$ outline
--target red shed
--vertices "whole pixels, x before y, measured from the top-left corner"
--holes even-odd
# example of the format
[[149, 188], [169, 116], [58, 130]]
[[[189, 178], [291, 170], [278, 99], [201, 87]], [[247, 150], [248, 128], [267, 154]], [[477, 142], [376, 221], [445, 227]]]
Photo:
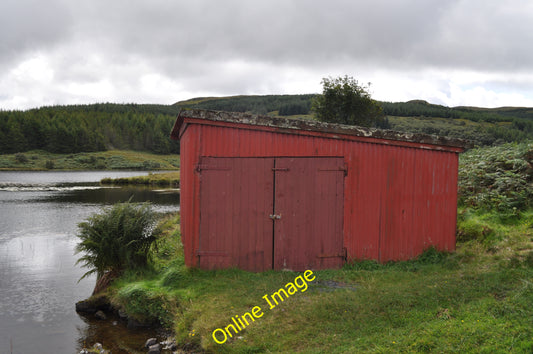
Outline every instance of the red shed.
[[317, 122], [311, 120], [279, 118], [236, 113], [194, 110], [180, 112], [171, 135], [173, 139], [180, 139], [181, 157], [181, 229], [186, 265], [208, 269], [234, 267], [255, 271], [274, 269], [304, 270], [340, 267], [348, 259], [373, 259], [382, 262], [413, 258], [430, 246], [449, 251], [455, 250], [457, 191], [458, 153], [463, 151], [464, 142], [456, 139]]

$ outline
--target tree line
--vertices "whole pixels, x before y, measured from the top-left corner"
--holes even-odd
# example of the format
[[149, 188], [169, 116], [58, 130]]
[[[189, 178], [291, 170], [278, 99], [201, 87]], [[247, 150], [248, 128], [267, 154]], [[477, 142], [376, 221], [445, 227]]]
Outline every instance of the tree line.
[[[318, 95], [314, 94], [300, 95], [242, 96], [191, 100], [170, 105], [140, 104], [122, 104], [104, 103], [85, 105], [52, 106], [24, 111], [0, 111], [0, 154], [21, 152], [38, 149], [56, 153], [70, 153], [100, 151], [111, 149], [136, 150], [164, 154], [179, 154], [179, 144], [168, 137], [180, 108], [194, 108], [292, 116], [303, 116], [312, 117], [312, 102]], [[521, 141], [533, 139], [533, 108], [509, 108], [487, 109], [471, 107], [449, 107], [431, 104], [419, 100], [406, 102], [375, 102], [382, 107], [384, 117], [376, 126], [380, 128], [388, 128], [396, 130], [450, 136], [472, 140], [478, 145], [492, 145], [504, 142]]]
[[311, 100], [317, 94], [305, 94], [301, 95], [275, 95], [253, 96], [240, 96], [217, 98], [212, 98], [200, 99], [191, 103], [187, 102], [180, 102], [175, 104], [182, 107], [235, 112], [250, 112], [256, 114], [267, 114], [273, 112], [277, 112], [280, 116], [297, 115], [309, 115], [311, 108]]
[[[454, 107], [432, 104], [422, 100], [414, 100], [406, 102], [392, 102], [372, 101], [382, 108], [383, 116], [376, 119], [372, 125], [379, 128], [447, 136], [471, 140], [476, 145], [495, 145], [505, 142], [523, 141], [533, 138], [533, 108], [511, 107], [498, 108]], [[314, 94], [304, 95], [258, 96], [246, 96], [215, 98], [180, 103], [183, 107], [244, 112], [257, 114], [276, 113], [280, 115], [297, 115], [304, 116], [317, 115], [313, 112], [311, 103], [320, 99], [320, 95]], [[349, 81], [344, 82], [342, 77], [339, 83], [331, 81], [331, 85], [325, 85], [323, 97], [330, 91], [342, 91], [343, 86], [348, 86], [349, 92], [354, 92], [357, 97], [358, 89], [362, 89], [360, 96], [365, 96], [365, 87]], [[467, 124], [468, 120], [477, 124]], [[347, 105], [342, 103], [338, 107]]]
[[100, 151], [111, 149], [146, 151], [161, 154], [179, 153], [179, 144], [170, 139], [169, 135], [176, 118], [156, 107], [139, 107], [125, 105], [99, 104], [101, 105], [47, 107], [25, 111], [0, 111], [0, 153], [9, 153], [22, 152], [30, 150], [43, 150], [55, 153], [70, 153]]

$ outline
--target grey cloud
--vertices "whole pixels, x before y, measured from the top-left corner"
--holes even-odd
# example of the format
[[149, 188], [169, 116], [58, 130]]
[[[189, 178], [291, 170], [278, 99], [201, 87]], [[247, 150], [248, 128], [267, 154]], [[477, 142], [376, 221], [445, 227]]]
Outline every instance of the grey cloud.
[[530, 58], [531, 53], [522, 43], [532, 38], [531, 12], [518, 10], [513, 13], [507, 10], [513, 2], [416, 0], [396, 1], [375, 0], [370, 2], [333, 0], [327, 1], [269, 1], [156, 1], [131, 3], [127, 1], [71, 3], [71, 11], [75, 14], [78, 39], [105, 43], [110, 40], [121, 57], [132, 54], [141, 54], [146, 57], [155, 58], [162, 56], [228, 59], [237, 57], [255, 61], [285, 62], [305, 65], [312, 64], [320, 65], [321, 61], [368, 61], [385, 65], [457, 65], [477, 67], [491, 67], [492, 63], [513, 67], [521, 65], [520, 57]]
[[[347, 74], [382, 71], [413, 75], [425, 70], [445, 71], [455, 69], [478, 72], [527, 73], [532, 71], [533, 50], [529, 45], [533, 39], [533, 4], [525, 0], [498, 1], [494, 0], [404, 0], [400, 1], [380, 0], [364, 1], [342, 0], [253, 0], [153, 0], [149, 1], [103, 0], [81, 1], [53, 0], [45, 2], [38, 0], [4, 0], [0, 5], [0, 68], [8, 68], [34, 50], [45, 54], [54, 72], [54, 84], [70, 83], [91, 84], [106, 80], [115, 86], [114, 93], [133, 89], [143, 75], [161, 75], [194, 92], [206, 91], [233, 94], [282, 89], [283, 81], [293, 70], [316, 75], [317, 85], [322, 77], [341, 71]], [[519, 87], [509, 82], [508, 87]]]
[[30, 51], [35, 51], [44, 50], [60, 43], [69, 37], [69, 28], [72, 22], [72, 18], [67, 9], [60, 1], [49, 1], [45, 2], [38, 0], [3, 0], [0, 4], [0, 64], [7, 64], [18, 59]]
[[530, 67], [532, 52], [526, 45], [533, 34], [532, 11], [508, 10], [524, 3], [520, 1], [501, 2], [487, 1], [443, 1], [438, 0], [374, 1], [279, 1], [196, 1], [186, 2], [154, 1], [131, 4], [125, 1], [101, 2], [89, 2], [82, 6], [75, 4], [73, 10], [82, 21], [78, 26], [80, 40], [110, 41], [117, 52], [117, 60], [132, 55], [140, 55], [151, 60], [165, 57], [206, 61], [239, 58], [256, 62], [287, 63], [320, 67], [325, 63], [368, 62], [389, 67], [437, 66], [482, 69], [506, 68], [513, 69]]
[[533, 57], [533, 48], [527, 44], [533, 41], [533, 8], [529, 2], [519, 1], [488, 1], [484, 2], [468, 1], [458, 2], [441, 20], [441, 29], [438, 36], [432, 46], [425, 48], [428, 52], [427, 61], [435, 66], [457, 68], [468, 68], [476, 70], [496, 70], [500, 71], [513, 70], [530, 70]]

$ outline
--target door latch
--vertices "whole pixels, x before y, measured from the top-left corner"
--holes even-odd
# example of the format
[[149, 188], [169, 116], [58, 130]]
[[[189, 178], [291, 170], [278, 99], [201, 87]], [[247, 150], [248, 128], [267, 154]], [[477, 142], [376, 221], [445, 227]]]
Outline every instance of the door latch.
[[274, 214], [270, 214], [269, 216], [272, 220], [281, 219], [281, 214], [278, 215]]

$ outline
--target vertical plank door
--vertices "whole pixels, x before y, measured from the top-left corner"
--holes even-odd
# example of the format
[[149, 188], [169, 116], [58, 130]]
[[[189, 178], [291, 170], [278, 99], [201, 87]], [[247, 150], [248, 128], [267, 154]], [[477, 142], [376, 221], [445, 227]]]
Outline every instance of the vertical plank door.
[[308, 269], [340, 268], [344, 262], [343, 239], [344, 163], [342, 158], [277, 158], [275, 162], [275, 190], [274, 207], [276, 218], [274, 222], [274, 269], [289, 269], [297, 271], [302, 271]]
[[273, 175], [274, 159], [270, 158], [221, 158], [203, 157], [198, 167], [200, 175], [200, 216], [199, 267], [205, 269], [236, 267], [252, 271], [261, 271], [272, 269], [273, 221], [268, 217], [273, 211]]

